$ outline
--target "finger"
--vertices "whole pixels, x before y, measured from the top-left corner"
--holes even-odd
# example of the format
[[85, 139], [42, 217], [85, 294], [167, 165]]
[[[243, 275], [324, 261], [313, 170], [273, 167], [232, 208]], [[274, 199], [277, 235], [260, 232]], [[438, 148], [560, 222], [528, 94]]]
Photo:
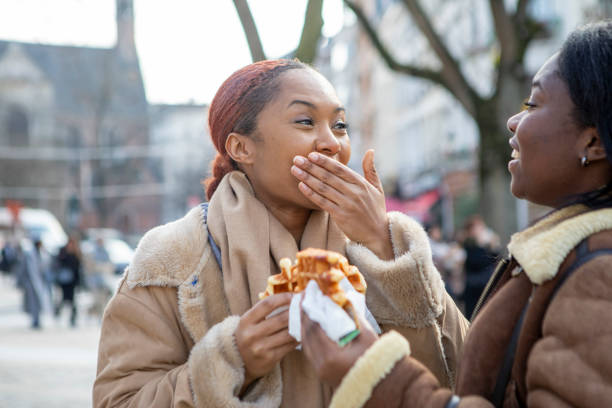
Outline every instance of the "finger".
[[[341, 173], [344, 165], [322, 155], [317, 154], [316, 157], [321, 157], [321, 163], [317, 164], [311, 160], [305, 158], [297, 155], [294, 159], [294, 165], [291, 169], [292, 174], [299, 180], [305, 182], [313, 187], [316, 187], [315, 180], [324, 187], [331, 186], [333, 190], [337, 190], [340, 194], [345, 195], [350, 192], [351, 186], [355, 185], [362, 184], [358, 175], [347, 180], [335, 174], [333, 170], [337, 170], [336, 173]], [[324, 166], [327, 162], [327, 167], [332, 168], [332, 172]], [[315, 157], [315, 154], [311, 153], [308, 157]], [[353, 170], [346, 168], [351, 172]], [[322, 163], [324, 159], [326, 163]], [[320, 192], [326, 191], [322, 189]], [[329, 197], [333, 200], [332, 196]]]
[[258, 302], [245, 313], [244, 317], [250, 322], [257, 323], [265, 319], [271, 312], [280, 307], [289, 305], [293, 294], [291, 293], [282, 293], [270, 296], [269, 296]]
[[306, 313], [302, 310], [301, 316], [302, 330], [302, 342], [304, 350], [309, 356], [314, 356], [320, 351], [325, 350], [330, 347], [330, 343], [334, 343], [326, 334], [318, 323], [311, 320]]
[[308, 156], [308, 160], [323, 168], [340, 178], [349, 183], [354, 184], [358, 184], [363, 179], [360, 175], [344, 164], [325, 155], [315, 152], [311, 152]]
[[256, 331], [259, 334], [263, 336], [267, 336], [277, 332], [288, 328], [289, 320], [289, 311], [287, 310], [276, 315], [272, 317], [265, 319], [257, 324]]
[[274, 349], [279, 347], [283, 347], [289, 344], [294, 344], [294, 348], [297, 344], [297, 341], [289, 334], [288, 330], [282, 330], [269, 336], [261, 340], [266, 342], [267, 347], [270, 349]]
[[301, 182], [297, 185], [299, 189], [302, 193], [306, 197], [320, 208], [325, 211], [333, 215], [338, 213], [340, 206], [333, 201], [330, 200], [315, 191], [303, 182]]
[[[339, 205], [348, 193], [346, 183], [342, 181], [330, 173], [316, 166], [312, 167], [323, 171], [324, 173], [317, 175], [309, 173], [300, 169], [296, 166], [292, 166], [291, 171], [292, 175], [297, 178], [300, 182], [305, 184], [310, 189], [335, 204]], [[322, 174], [326, 174], [323, 178], [319, 178]]]
[[365, 153], [362, 164], [365, 179], [382, 193], [383, 189], [382, 185], [375, 167], [374, 158], [374, 149], [370, 149]]
[[271, 357], [274, 361], [278, 362], [279, 361], [298, 346], [299, 343], [294, 340], [294, 341], [281, 346], [274, 349], [271, 353]]
[[315, 152], [308, 153], [307, 159], [303, 165], [304, 170], [310, 171], [309, 165], [317, 166], [327, 171], [347, 183], [354, 184], [359, 184], [363, 178], [356, 172], [344, 164], [328, 156]]

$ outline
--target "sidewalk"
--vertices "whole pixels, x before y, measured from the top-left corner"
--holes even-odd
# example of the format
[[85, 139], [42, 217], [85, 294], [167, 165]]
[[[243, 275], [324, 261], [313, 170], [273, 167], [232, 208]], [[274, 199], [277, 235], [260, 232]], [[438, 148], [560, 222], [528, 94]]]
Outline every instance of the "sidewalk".
[[0, 407], [25, 408], [36, 408], [40, 407], [53, 408], [80, 408], [91, 407], [91, 390], [95, 375], [98, 339], [100, 328], [97, 318], [86, 316], [85, 310], [91, 302], [91, 295], [81, 292], [77, 294], [77, 305], [80, 312], [77, 327], [72, 329], [69, 325], [69, 311], [67, 306], [58, 320], [46, 315], [42, 318], [42, 330], [31, 330], [29, 316], [21, 311], [21, 292], [14, 287], [14, 282], [3, 276], [0, 280]]

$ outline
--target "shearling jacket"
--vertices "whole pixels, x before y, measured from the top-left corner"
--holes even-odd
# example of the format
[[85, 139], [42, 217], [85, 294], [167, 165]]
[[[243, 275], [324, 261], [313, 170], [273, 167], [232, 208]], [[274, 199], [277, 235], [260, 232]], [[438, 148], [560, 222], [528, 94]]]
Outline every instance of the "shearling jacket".
[[[244, 379], [244, 366], [233, 335], [240, 317], [229, 314], [219, 267], [211, 250], [202, 211], [199, 207], [192, 209], [183, 219], [153, 229], [143, 237], [118, 289], [104, 313], [93, 399], [95, 407], [279, 407], [309, 407], [326, 405], [332, 393], [305, 396], [297, 390], [284, 390], [279, 364], [273, 371], [262, 378], [240, 399], [238, 395]], [[349, 261], [360, 269], [368, 283], [367, 304], [383, 330], [399, 330], [413, 345], [413, 355], [425, 364], [439, 382], [448, 386], [453, 386], [457, 360], [468, 323], [455, 309], [432, 262], [426, 234], [418, 223], [399, 213], [390, 213], [390, 232], [396, 258], [392, 261], [382, 261], [366, 248], [353, 242], [347, 242], [346, 251]], [[313, 377], [303, 381], [317, 381]]]
[[[515, 327], [525, 309], [513, 359], [508, 359], [511, 369], [504, 391], [500, 394], [503, 408], [526, 407], [548, 408], [561, 407], [597, 407], [612, 406], [612, 360], [609, 350], [612, 343], [612, 209], [585, 212], [584, 207], [571, 207], [553, 214], [526, 230], [514, 235], [509, 246], [510, 261], [504, 264], [484, 298], [485, 302], [472, 324], [466, 338], [460, 362], [455, 393], [441, 386], [422, 364], [409, 357], [392, 359], [390, 374], [371, 377], [375, 383], [384, 377], [373, 390], [366, 406], [441, 408], [449, 407], [470, 408], [495, 406], [490, 401]], [[349, 373], [336, 393], [334, 407], [357, 406], [342, 404], [337, 395], [351, 395], [351, 390], [368, 388], [364, 381], [357, 381], [357, 372]], [[372, 361], [379, 361], [386, 352], [373, 350], [366, 357]], [[574, 264], [580, 250], [592, 256], [578, 258], [587, 261]], [[371, 367], [363, 357], [359, 367]], [[387, 350], [395, 342], [387, 338]], [[566, 275], [573, 268], [573, 273]]]

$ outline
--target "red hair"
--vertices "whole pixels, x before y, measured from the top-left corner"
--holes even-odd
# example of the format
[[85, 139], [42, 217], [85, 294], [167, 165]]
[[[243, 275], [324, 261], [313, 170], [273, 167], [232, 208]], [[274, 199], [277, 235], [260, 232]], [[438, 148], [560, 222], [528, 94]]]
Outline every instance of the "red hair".
[[228, 135], [233, 132], [249, 136], [256, 128], [256, 120], [259, 113], [274, 97], [279, 90], [280, 86], [277, 79], [280, 74], [290, 69], [301, 69], [308, 68], [308, 66], [296, 60], [278, 59], [280, 60], [264, 60], [246, 66], [235, 72], [223, 82], [212, 101], [208, 113], [208, 121], [211, 139], [217, 151], [217, 155], [211, 164], [211, 177], [204, 181], [207, 198], [210, 199], [224, 176], [238, 167], [227, 153], [225, 146]]

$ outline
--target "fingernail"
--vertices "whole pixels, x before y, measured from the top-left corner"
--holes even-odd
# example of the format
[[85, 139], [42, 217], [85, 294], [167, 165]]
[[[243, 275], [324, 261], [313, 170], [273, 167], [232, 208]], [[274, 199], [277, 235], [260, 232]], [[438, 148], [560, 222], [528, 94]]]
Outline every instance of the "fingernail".
[[291, 168], [292, 172], [293, 172], [298, 175], [302, 175], [303, 173], [303, 171], [297, 167], [296, 166], [292, 166]]
[[314, 152], [311, 152], [308, 156], [309, 159], [313, 161], [318, 161], [319, 159], [319, 154]]
[[301, 165], [305, 164], [305, 160], [304, 158], [300, 156], [296, 156], [294, 159], [294, 163], [300, 165]]

